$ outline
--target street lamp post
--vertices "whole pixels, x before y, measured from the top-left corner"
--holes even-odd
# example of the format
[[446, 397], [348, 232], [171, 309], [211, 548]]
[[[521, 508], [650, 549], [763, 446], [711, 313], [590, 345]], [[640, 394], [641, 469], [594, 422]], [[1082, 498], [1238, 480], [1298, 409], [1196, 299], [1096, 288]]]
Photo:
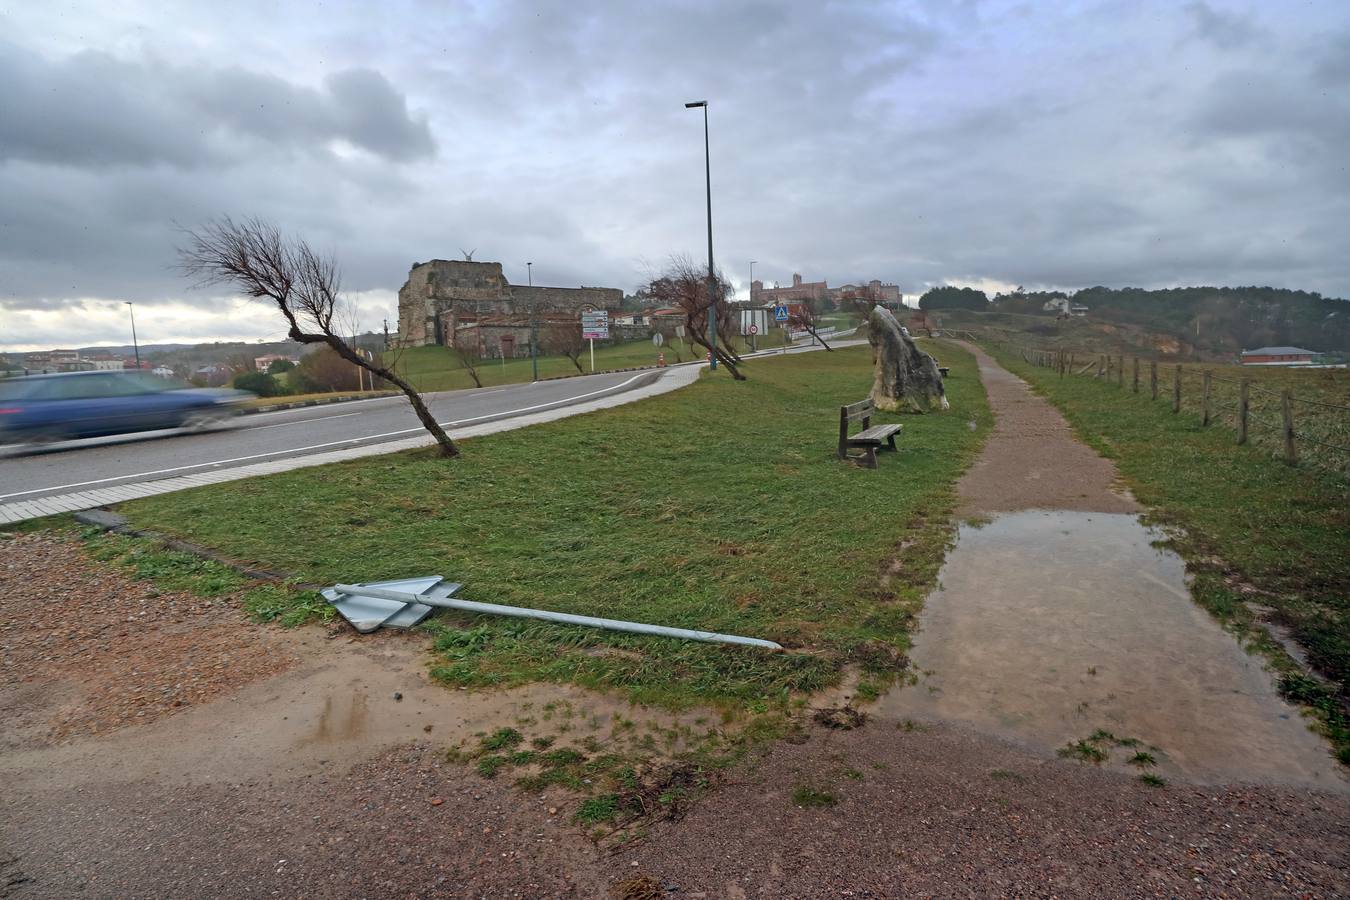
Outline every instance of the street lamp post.
[[704, 100], [685, 103], [685, 108], [699, 108], [703, 110], [705, 126], [705, 170], [707, 213], [708, 251], [709, 330], [711, 347], [710, 362], [710, 369], [715, 371], [717, 367], [717, 336], [716, 332], [717, 312], [717, 300], [715, 292], [715, 280], [713, 254], [713, 243], [711, 213], [710, 154], [708, 130], [708, 102]]
[[[537, 305], [537, 299], [532, 296], [531, 301], [531, 354], [533, 377], [533, 381], [538, 382], [537, 350], [538, 336]], [[527, 284], [532, 288], [532, 262], [527, 262]]]
[[124, 301], [129, 308], [130, 319], [133, 338], [133, 345], [135, 356], [137, 370], [139, 371], [141, 367], [138, 344], [134, 320], [134, 304], [130, 301]]
[[[754, 303], [753, 287], [754, 283], [753, 272], [753, 268], [757, 261], [753, 260], [749, 262], [750, 277], [750, 284], [748, 297], [748, 301], [752, 323], [757, 326], [759, 318]], [[752, 334], [751, 337], [752, 350], [757, 352], [757, 336]]]

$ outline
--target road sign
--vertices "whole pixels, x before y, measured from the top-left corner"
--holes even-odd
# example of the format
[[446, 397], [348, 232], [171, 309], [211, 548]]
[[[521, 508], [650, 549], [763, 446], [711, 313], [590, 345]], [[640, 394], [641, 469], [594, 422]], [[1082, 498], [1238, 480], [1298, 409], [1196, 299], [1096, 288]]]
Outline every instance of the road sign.
[[582, 338], [596, 340], [604, 340], [610, 338], [608, 312], [602, 310], [598, 311], [582, 312], [581, 319]]
[[683, 324], [675, 326], [676, 335], [681, 338], [685, 337], [686, 332], [686, 328]]
[[652, 334], [652, 342], [656, 347], [660, 347], [664, 343], [664, 339], [663, 335], [659, 332]]
[[751, 324], [748, 329], [748, 333], [751, 335], [757, 335], [759, 330], [757, 325]]
[[774, 308], [774, 313], [775, 321], [783, 322], [788, 320], [788, 307], [785, 305], [776, 305]]

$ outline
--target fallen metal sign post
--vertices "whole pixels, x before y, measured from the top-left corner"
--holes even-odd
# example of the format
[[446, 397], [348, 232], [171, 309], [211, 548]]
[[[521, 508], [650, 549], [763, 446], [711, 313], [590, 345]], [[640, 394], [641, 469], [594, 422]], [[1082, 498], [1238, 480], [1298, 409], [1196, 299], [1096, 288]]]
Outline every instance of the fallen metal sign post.
[[[632, 633], [654, 635], [706, 642], [723, 643], [782, 650], [782, 645], [768, 640], [712, 632], [655, 625], [456, 599], [451, 596], [461, 585], [454, 584], [452, 590], [408, 591], [414, 582], [424, 582], [430, 579], [411, 579], [402, 583], [403, 589], [394, 588], [392, 582], [351, 585], [340, 584], [320, 592], [342, 611], [342, 604], [351, 601], [445, 608], [477, 613], [535, 619]], [[387, 622], [398, 617], [396, 612]], [[331, 594], [343, 599], [337, 600]]]
[[[456, 583], [447, 583], [439, 576], [376, 582], [357, 587], [356, 593], [339, 593], [334, 587], [319, 591], [359, 633], [370, 633], [381, 627], [410, 628], [425, 619], [433, 610], [432, 601], [449, 597], [463, 585]], [[376, 596], [370, 592], [383, 590], [400, 592], [400, 599], [396, 601]]]

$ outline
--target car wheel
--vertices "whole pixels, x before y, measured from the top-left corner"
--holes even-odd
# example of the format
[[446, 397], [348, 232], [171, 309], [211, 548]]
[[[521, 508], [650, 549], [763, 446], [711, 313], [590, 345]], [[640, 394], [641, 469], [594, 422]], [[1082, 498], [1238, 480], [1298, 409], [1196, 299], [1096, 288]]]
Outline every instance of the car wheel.
[[229, 413], [216, 410], [200, 410], [189, 414], [184, 420], [181, 427], [183, 431], [191, 433], [201, 433], [211, 431], [223, 426], [230, 417]]

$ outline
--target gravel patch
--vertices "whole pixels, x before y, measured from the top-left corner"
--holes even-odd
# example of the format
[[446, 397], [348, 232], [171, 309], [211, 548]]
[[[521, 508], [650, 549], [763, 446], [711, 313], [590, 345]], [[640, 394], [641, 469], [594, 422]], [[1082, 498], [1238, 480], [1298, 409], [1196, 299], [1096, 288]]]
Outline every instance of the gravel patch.
[[190, 706], [202, 704], [255, 680], [278, 673], [293, 663], [293, 656], [280, 652], [266, 629], [254, 626], [227, 600], [202, 598], [189, 593], [163, 592], [106, 564], [90, 559], [78, 539], [42, 534], [20, 534], [0, 539], [0, 715], [17, 726], [6, 728], [0, 747], [30, 746], [110, 731], [132, 723], [150, 722]]

